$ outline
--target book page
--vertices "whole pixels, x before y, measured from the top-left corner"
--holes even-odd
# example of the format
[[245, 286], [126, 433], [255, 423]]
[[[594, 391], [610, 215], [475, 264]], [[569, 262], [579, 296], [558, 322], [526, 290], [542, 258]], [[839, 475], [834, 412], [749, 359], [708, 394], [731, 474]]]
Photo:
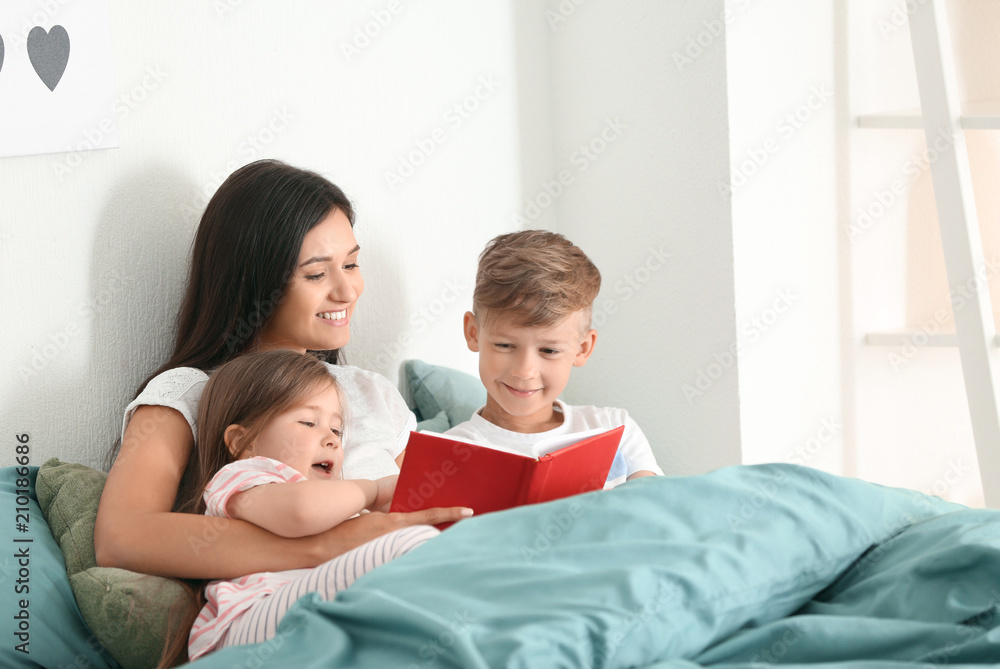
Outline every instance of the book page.
[[594, 436], [607, 432], [609, 428], [595, 428], [590, 430], [551, 437], [540, 440], [533, 445], [532, 450], [532, 455], [537, 458], [546, 455]]
[[[462, 444], [472, 444], [477, 446], [522, 457], [532, 458], [533, 457], [520, 451], [500, 445], [484, 441], [466, 439], [466, 438], [459, 439], [440, 433], [434, 432], [429, 430], [425, 430], [420, 433], [432, 435], [436, 437]], [[572, 444], [580, 439], [573, 439], [567, 443], [561, 445], [560, 447]], [[604, 431], [599, 429], [598, 433]]]

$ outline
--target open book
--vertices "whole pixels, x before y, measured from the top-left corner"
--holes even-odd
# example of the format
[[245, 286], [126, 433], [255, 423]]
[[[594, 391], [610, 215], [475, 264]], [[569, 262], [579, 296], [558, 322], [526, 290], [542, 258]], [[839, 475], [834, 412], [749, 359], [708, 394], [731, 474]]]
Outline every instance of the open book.
[[618, 427], [606, 431], [601, 429], [541, 440], [534, 445], [532, 457], [496, 446], [459, 441], [439, 434], [411, 432], [400, 474], [390, 508], [392, 512], [406, 512], [436, 507], [466, 506], [472, 508], [477, 515], [523, 505], [549, 501], [581, 493], [603, 489], [625, 427]]

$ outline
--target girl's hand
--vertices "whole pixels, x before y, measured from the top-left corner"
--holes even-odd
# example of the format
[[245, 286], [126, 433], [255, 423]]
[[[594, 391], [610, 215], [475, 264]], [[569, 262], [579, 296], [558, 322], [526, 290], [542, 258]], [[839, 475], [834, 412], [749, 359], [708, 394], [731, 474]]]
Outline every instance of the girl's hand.
[[376, 499], [372, 505], [368, 508], [373, 511], [388, 511], [394, 492], [399, 475], [392, 475], [375, 480], [377, 491]]

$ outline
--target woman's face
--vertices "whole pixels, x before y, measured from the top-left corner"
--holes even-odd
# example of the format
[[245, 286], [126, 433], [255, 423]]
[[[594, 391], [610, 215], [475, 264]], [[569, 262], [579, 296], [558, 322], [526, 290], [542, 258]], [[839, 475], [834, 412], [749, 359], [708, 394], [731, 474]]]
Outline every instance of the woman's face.
[[261, 343], [264, 348], [287, 348], [301, 351], [338, 349], [346, 345], [350, 337], [349, 326], [357, 300], [365, 287], [358, 263], [359, 248], [349, 220], [344, 213], [336, 209], [306, 234], [300, 252], [298, 262], [286, 287], [283, 298], [261, 332]]

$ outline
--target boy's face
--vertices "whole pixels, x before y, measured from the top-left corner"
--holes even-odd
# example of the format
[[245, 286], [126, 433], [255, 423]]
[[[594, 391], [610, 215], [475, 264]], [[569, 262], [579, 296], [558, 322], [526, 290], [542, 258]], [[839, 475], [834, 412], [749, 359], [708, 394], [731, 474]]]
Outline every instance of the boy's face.
[[584, 365], [592, 352], [596, 341], [596, 330], [584, 330], [586, 313], [579, 310], [551, 326], [532, 327], [512, 325], [510, 319], [501, 313], [485, 325], [479, 323], [471, 312], [465, 314], [465, 335], [469, 349], [479, 354], [479, 374], [489, 396], [482, 416], [502, 428], [518, 432], [537, 432], [552, 429], [561, 423], [554, 414], [553, 403], [567, 385], [572, 367]]

